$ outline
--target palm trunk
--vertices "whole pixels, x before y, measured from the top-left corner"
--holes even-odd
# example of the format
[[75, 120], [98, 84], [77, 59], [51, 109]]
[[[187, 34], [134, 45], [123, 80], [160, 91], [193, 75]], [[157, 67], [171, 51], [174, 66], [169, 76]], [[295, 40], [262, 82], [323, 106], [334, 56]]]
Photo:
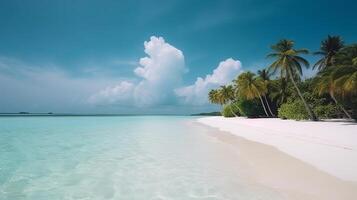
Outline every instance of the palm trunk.
[[266, 109], [262, 98], [260, 94], [259, 93], [259, 98], [263, 107], [264, 110], [267, 117], [269, 117], [269, 116]]
[[[234, 102], [230, 105], [233, 105], [236, 109], [237, 107], [241, 115], [242, 113], [241, 108], [240, 107], [235, 105]], [[237, 117], [239, 117], [238, 115]]]
[[307, 110], [311, 120], [313, 121], [317, 121], [318, 119], [315, 114], [314, 114], [312, 110], [303, 97], [300, 91], [300, 90], [297, 85], [290, 70], [288, 69], [289, 76], [294, 86], [298, 93], [298, 94], [303, 102], [304, 105], [306, 109]]
[[344, 113], [349, 119], [353, 119], [352, 118], [347, 111], [346, 111], [342, 105], [338, 103], [337, 99], [334, 97], [333, 93], [330, 93], [331, 98], [333, 99], [335, 103]]
[[271, 110], [269, 103], [266, 97], [266, 95], [263, 96], [266, 103], [269, 111], [271, 115], [271, 116], [275, 117], [275, 116]]
[[235, 117], [238, 117], [235, 113], [232, 108], [232, 102], [229, 106], [232, 113]]

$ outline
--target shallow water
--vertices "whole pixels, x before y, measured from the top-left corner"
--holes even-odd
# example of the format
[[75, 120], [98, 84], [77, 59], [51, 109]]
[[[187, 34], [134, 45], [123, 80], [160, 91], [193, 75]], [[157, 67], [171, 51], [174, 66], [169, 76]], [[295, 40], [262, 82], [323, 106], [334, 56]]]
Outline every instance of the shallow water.
[[195, 124], [195, 117], [151, 116], [133, 116], [129, 117], [0, 117], [0, 199], [12, 200], [21, 199], [41, 200], [74, 199], [131, 199], [135, 200], [158, 199], [221, 199], [281, 199], [275, 191], [251, 182], [244, 178], [244, 169], [240, 168], [239, 153], [228, 145], [219, 141], [214, 137], [210, 136], [211, 129]]

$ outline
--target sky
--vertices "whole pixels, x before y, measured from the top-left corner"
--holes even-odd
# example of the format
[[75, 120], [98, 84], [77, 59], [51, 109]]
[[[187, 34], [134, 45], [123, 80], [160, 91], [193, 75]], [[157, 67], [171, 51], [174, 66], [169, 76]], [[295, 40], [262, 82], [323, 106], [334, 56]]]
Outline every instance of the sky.
[[[207, 91], [228, 83], [243, 71], [255, 71], [267, 67], [272, 62], [265, 57], [270, 51], [270, 46], [279, 40], [285, 38], [294, 40], [297, 48], [307, 48], [312, 52], [318, 50], [321, 40], [329, 35], [341, 35], [346, 43], [357, 43], [357, 22], [355, 14], [357, 2], [352, 0], [341, 1], [319, 0], [312, 1], [302, 0], [298, 1], [282, 0], [275, 1], [261, 0], [217, 0], [213, 1], [183, 0], [142, 1], [100, 0], [60, 0], [8, 1], [0, 0], [0, 112], [21, 112], [92, 113], [150, 114], [186, 114], [219, 110], [217, 106], [210, 105], [207, 100]], [[313, 64], [318, 58], [310, 55], [305, 57]], [[306, 70], [304, 76], [308, 77], [314, 74], [312, 70]]]

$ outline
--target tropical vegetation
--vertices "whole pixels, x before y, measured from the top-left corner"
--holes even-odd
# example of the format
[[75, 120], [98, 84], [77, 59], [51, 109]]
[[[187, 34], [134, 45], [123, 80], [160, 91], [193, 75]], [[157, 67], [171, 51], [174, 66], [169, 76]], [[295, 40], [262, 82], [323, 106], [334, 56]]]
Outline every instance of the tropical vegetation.
[[222, 115], [226, 117], [246, 116], [249, 117], [279, 117], [284, 119], [309, 120], [315, 121], [320, 119], [333, 118], [338, 118], [357, 119], [357, 44], [346, 45], [340, 36], [329, 36], [321, 42], [319, 50], [311, 54], [318, 57], [317, 62], [312, 65], [312, 69], [316, 71], [315, 77], [307, 78], [303, 77], [305, 70], [311, 66], [305, 56], [310, 52], [306, 49], [295, 48], [295, 44], [293, 40], [284, 39], [271, 46], [271, 51], [266, 58], [271, 60], [271, 64], [265, 68], [257, 71], [257, 73], [247, 71], [240, 74], [230, 83], [219, 88], [211, 90], [208, 95], [210, 103], [222, 105]]

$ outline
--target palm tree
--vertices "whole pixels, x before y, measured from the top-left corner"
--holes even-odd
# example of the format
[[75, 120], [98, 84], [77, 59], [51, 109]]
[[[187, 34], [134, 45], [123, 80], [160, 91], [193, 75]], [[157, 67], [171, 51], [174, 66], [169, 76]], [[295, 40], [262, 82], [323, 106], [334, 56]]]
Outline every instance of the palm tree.
[[209, 102], [213, 103], [214, 104], [219, 104], [218, 101], [218, 91], [213, 89], [211, 90], [210, 91], [208, 95]]
[[[271, 73], [269, 73], [269, 71], [265, 69], [261, 69], [263, 70], [258, 70], [258, 74], [261, 79], [263, 80], [266, 85], [268, 91], [269, 85], [269, 84]], [[272, 111], [268, 101], [266, 95], [263, 95], [263, 99], [264, 99], [270, 114], [272, 115], [270, 116], [275, 116]]]
[[333, 75], [337, 85], [339, 87], [343, 90], [343, 95], [350, 94], [357, 94], [357, 65], [345, 65], [347, 66], [343, 66], [337, 67], [337, 68]]
[[337, 87], [341, 88], [342, 92], [343, 95], [348, 94], [357, 94], [357, 44], [355, 44], [342, 49], [336, 56], [336, 66], [334, 71], [332, 74], [333, 78], [336, 82]]
[[319, 60], [317, 61], [313, 67], [314, 70], [317, 67], [319, 71], [320, 71], [333, 65], [334, 63], [334, 57], [340, 49], [344, 47], [343, 41], [340, 36], [332, 36], [328, 35], [328, 37], [324, 40], [321, 42], [320, 51], [313, 53], [316, 55], [322, 55], [323, 57]]
[[219, 89], [215, 89], [217, 90], [211, 90], [209, 93], [208, 97], [210, 102], [222, 106], [226, 103], [224, 98], [223, 98], [222, 94]]
[[[221, 86], [219, 90], [218, 89], [219, 95], [222, 99], [222, 103], [225, 104], [231, 104], [235, 97], [235, 92], [234, 94], [233, 86], [231, 85], [227, 85], [229, 86]], [[235, 117], [237, 117], [236, 113], [233, 110], [231, 106], [229, 106], [230, 109], [232, 113]]]
[[258, 70], [257, 72], [260, 77], [264, 80], [269, 81], [271, 76], [271, 73], [266, 69], [261, 69], [263, 70]]
[[342, 105], [337, 100], [335, 96], [335, 93], [339, 91], [337, 87], [336, 86], [336, 81], [333, 79], [334, 71], [332, 68], [328, 68], [321, 72], [315, 79], [315, 91], [318, 95], [322, 95], [326, 93], [328, 93], [337, 106], [342, 110], [347, 117], [347, 118], [352, 119], [352, 118]]
[[235, 81], [236, 84], [238, 89], [239, 95], [249, 100], [257, 98], [261, 99], [260, 100], [266, 116], [270, 116], [269, 115], [266, 108], [265, 107], [262, 97], [262, 95], [265, 95], [267, 90], [266, 85], [262, 79], [258, 78], [256, 78], [254, 73], [250, 72], [245, 72], [238, 76], [238, 77]]
[[278, 105], [280, 105], [286, 102], [288, 97], [291, 95], [291, 88], [290, 88], [287, 80], [285, 80], [287, 79], [283, 77], [273, 82], [272, 87], [273, 85], [273, 90], [270, 94], [271, 98], [275, 100], [276, 101]]
[[308, 69], [309, 65], [308, 61], [301, 57], [300, 54], [307, 54], [309, 50], [303, 49], [298, 49], [300, 50], [293, 49], [294, 43], [293, 41], [284, 39], [285, 40], [281, 40], [276, 44], [271, 47], [274, 52], [269, 54], [267, 57], [277, 58], [270, 66], [268, 70], [272, 70], [274, 74], [276, 71], [280, 70], [280, 75], [283, 77], [289, 78], [293, 84], [305, 107], [309, 115], [311, 120], [317, 121], [317, 118], [310, 107], [307, 103], [300, 91], [295, 80], [293, 76], [302, 75], [302, 65]]
[[[222, 86], [218, 89], [214, 90], [215, 89], [210, 90], [208, 97], [209, 101], [214, 104], [218, 104], [222, 107], [226, 104], [230, 102], [234, 99], [234, 94], [233, 87], [229, 85], [230, 86]], [[233, 108], [230, 108], [233, 115], [237, 117], [237, 116], [232, 109]]]

